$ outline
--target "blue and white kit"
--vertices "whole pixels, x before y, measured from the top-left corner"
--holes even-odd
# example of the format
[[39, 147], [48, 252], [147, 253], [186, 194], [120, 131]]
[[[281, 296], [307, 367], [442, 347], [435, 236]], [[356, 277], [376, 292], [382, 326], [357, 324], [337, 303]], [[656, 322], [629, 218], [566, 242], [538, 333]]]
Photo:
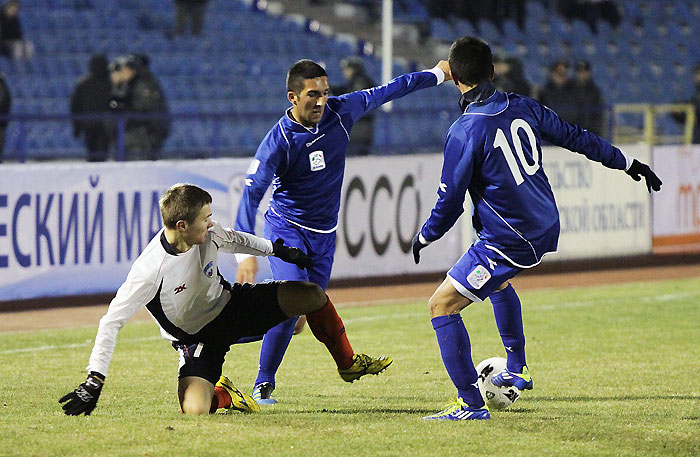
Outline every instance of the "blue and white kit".
[[[490, 83], [483, 83], [465, 95], [477, 98], [471, 104], [463, 97], [461, 103], [463, 113], [448, 130], [444, 150], [444, 160], [437, 202], [419, 234], [420, 240], [426, 244], [440, 238], [452, 227], [463, 211], [463, 204], [468, 191], [474, 207], [473, 222], [478, 238], [473, 246], [474, 254], [466, 253], [448, 274], [456, 288], [468, 298], [482, 300], [497, 287], [522, 269], [536, 266], [545, 254], [556, 251], [559, 234], [559, 215], [552, 190], [542, 165], [542, 142], [546, 141], [578, 153], [609, 168], [626, 170], [632, 163], [618, 148], [586, 130], [563, 120], [552, 110], [530, 98], [516, 94], [496, 91]], [[505, 265], [513, 271], [497, 271], [497, 265]]]
[[383, 104], [421, 89], [432, 87], [444, 81], [444, 73], [438, 69], [401, 75], [384, 85], [329, 98], [321, 120], [314, 128], [308, 128], [292, 119], [288, 111], [268, 133], [261, 143], [249, 168], [245, 187], [239, 208], [235, 229], [254, 234], [256, 212], [261, 200], [268, 187], [272, 184], [273, 190], [269, 211], [299, 227], [321, 233], [330, 233], [336, 230], [345, 164], [345, 155], [354, 123], [369, 111]]

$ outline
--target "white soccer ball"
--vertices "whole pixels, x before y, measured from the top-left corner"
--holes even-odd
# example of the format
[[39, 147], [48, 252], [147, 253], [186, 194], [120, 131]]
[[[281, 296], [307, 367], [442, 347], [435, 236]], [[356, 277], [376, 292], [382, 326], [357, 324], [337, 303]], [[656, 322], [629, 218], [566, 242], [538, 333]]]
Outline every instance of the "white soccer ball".
[[478, 376], [477, 384], [483, 398], [490, 409], [495, 410], [501, 410], [506, 408], [513, 404], [520, 396], [520, 390], [514, 387], [498, 387], [492, 384], [491, 380], [492, 376], [506, 369], [506, 359], [501, 357], [493, 357], [484, 360], [477, 365], [476, 369]]

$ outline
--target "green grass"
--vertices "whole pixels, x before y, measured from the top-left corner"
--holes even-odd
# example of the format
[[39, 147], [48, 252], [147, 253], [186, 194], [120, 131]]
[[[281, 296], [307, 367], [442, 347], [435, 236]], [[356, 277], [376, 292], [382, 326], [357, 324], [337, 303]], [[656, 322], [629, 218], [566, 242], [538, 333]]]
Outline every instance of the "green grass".
[[[700, 282], [695, 279], [569, 289], [522, 292], [529, 365], [535, 381], [535, 390], [526, 393], [508, 410], [493, 413], [491, 421], [465, 422], [424, 422], [422, 417], [438, 410], [456, 393], [444, 369], [424, 303], [411, 302], [360, 308], [340, 308], [355, 351], [394, 356], [394, 365], [382, 375], [347, 385], [338, 377], [331, 358], [308, 330], [294, 338], [277, 378], [279, 404], [254, 415], [235, 414], [188, 418], [179, 414], [176, 397], [177, 354], [160, 336], [153, 322], [130, 323], [122, 330], [100, 403], [91, 417], [64, 417], [56, 399], [82, 382], [96, 328], [0, 334], [0, 456], [51, 456], [371, 456], [516, 455], [527, 456], [700, 456]], [[474, 305], [462, 313], [471, 337], [474, 361], [504, 354], [488, 302]], [[255, 376], [259, 343], [233, 347], [223, 369], [239, 387], [250, 389]]]

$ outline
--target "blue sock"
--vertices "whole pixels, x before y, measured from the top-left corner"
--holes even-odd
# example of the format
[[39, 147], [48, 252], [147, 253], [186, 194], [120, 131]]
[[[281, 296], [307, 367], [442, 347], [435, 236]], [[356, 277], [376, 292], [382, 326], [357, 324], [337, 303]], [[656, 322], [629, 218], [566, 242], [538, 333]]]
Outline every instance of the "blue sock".
[[507, 353], [507, 369], [512, 372], [520, 373], [526, 364], [525, 351], [525, 338], [524, 336], [520, 301], [513, 287], [509, 283], [508, 287], [500, 291], [492, 293], [489, 297], [491, 301], [497, 326], [504, 346]]
[[471, 357], [471, 349], [469, 337], [460, 315], [437, 316], [431, 319], [436, 335], [444, 365], [453, 383], [458, 390], [458, 394], [470, 407], [482, 407], [484, 402], [476, 384], [478, 376]]
[[268, 331], [263, 338], [259, 361], [259, 369], [255, 385], [265, 382], [269, 382], [275, 385], [275, 376], [291, 339], [296, 321], [299, 317], [293, 317], [279, 324]]

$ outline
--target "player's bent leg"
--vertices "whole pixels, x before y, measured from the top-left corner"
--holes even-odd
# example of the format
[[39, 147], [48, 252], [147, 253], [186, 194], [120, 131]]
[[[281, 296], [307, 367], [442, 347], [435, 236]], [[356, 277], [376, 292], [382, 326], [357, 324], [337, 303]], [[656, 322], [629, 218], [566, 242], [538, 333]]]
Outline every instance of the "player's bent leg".
[[214, 395], [214, 385], [206, 379], [195, 376], [187, 376], [179, 379], [178, 386], [178, 395], [182, 412], [185, 414], [200, 415], [210, 413], [213, 404], [215, 400]]
[[484, 408], [484, 402], [476, 384], [478, 376], [471, 358], [471, 347], [468, 333], [459, 312], [473, 301], [459, 293], [448, 277], [438, 288], [429, 301], [430, 312], [432, 317], [431, 323], [435, 332], [441, 355], [445, 368], [457, 390], [461, 401], [451, 405], [430, 419], [449, 418], [450, 414], [454, 413], [457, 421], [461, 415], [468, 415], [470, 419], [474, 415], [460, 412], [464, 405], [480, 415], [483, 414], [477, 410]]
[[363, 354], [355, 354], [348, 340], [343, 323], [330, 299], [325, 293], [321, 287], [309, 282], [295, 281], [286, 281], [279, 286], [278, 293], [278, 300], [282, 311], [289, 315], [306, 314], [308, 325], [315, 337], [326, 346], [334, 359], [338, 368], [340, 376], [347, 382], [352, 382], [367, 374], [378, 374], [386, 369], [394, 361], [389, 357], [373, 357]]
[[448, 315], [457, 314], [472, 303], [472, 300], [460, 294], [455, 288], [449, 278], [446, 278], [436, 290], [430, 298], [428, 304], [430, 312], [431, 318]]
[[321, 287], [313, 283], [305, 281], [284, 281], [279, 285], [278, 292], [278, 302], [282, 311], [289, 316], [293, 317], [307, 314], [320, 309], [326, 305], [328, 298]]
[[525, 349], [525, 340], [522, 321], [521, 304], [516, 292], [507, 281], [489, 296], [492, 303], [495, 318], [504, 347], [507, 353], [507, 365], [505, 370], [492, 377], [492, 383], [498, 387], [513, 386], [520, 390], [529, 390], [533, 388], [533, 382], [526, 364]]

